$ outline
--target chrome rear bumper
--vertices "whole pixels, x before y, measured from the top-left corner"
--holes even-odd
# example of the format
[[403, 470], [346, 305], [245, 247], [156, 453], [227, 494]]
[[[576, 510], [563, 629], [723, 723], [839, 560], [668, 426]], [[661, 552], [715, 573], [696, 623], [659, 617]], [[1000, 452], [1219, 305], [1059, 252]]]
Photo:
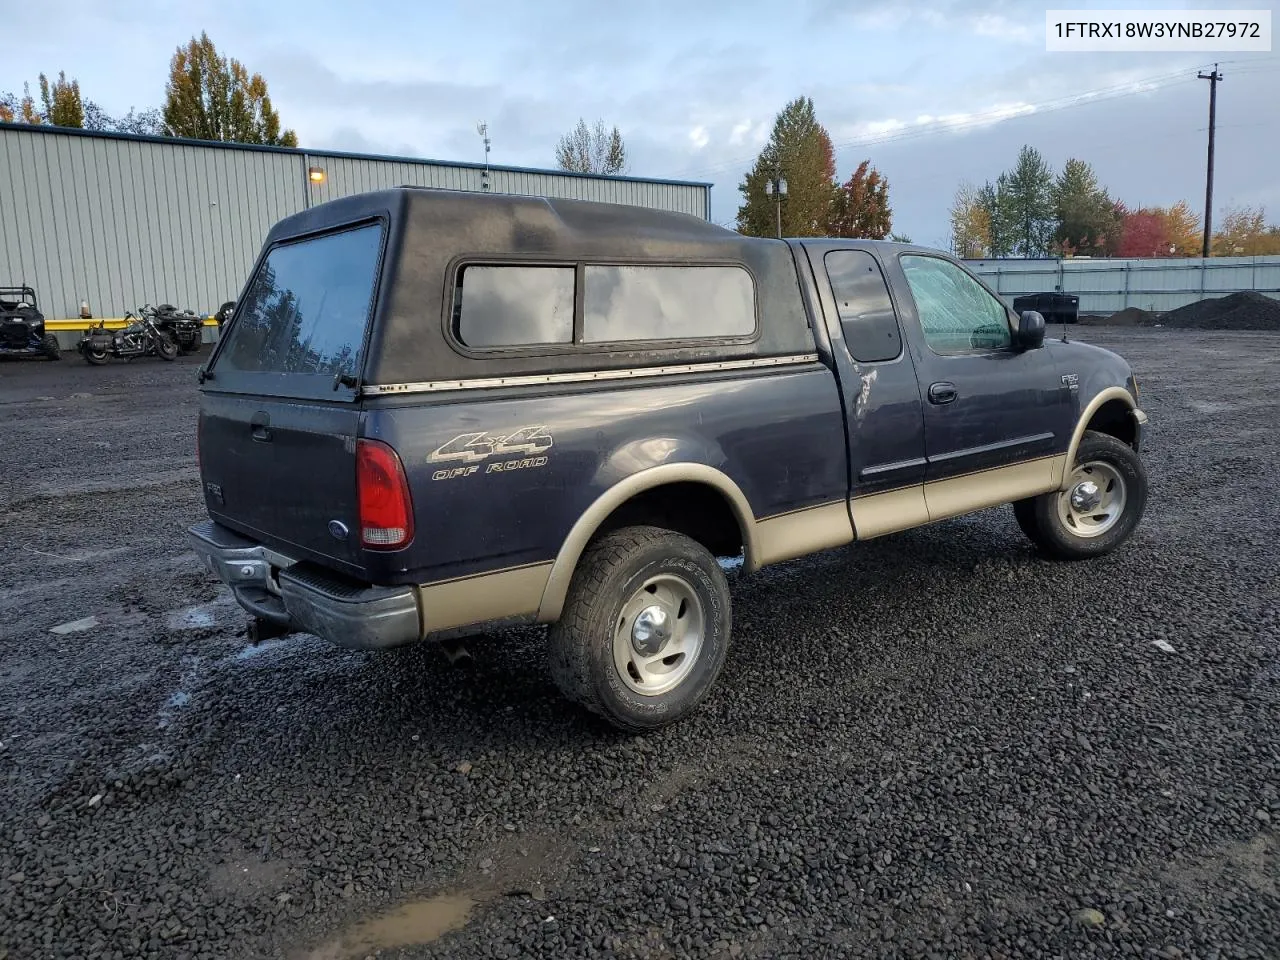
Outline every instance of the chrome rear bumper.
[[187, 533], [193, 547], [210, 571], [230, 587], [241, 606], [252, 615], [287, 629], [314, 634], [339, 646], [354, 649], [380, 649], [404, 645], [422, 639], [422, 624], [417, 593], [412, 587], [384, 587], [352, 583], [318, 567], [281, 554], [208, 520], [191, 527]]

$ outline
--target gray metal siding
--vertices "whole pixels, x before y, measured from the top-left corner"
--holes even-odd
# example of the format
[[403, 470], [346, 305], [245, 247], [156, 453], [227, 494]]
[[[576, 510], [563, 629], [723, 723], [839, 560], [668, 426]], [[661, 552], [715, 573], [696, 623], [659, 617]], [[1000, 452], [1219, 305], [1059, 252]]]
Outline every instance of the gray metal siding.
[[214, 310], [222, 301], [236, 297], [267, 231], [276, 220], [301, 208], [305, 200], [299, 156], [6, 130], [0, 132], [0, 284], [25, 282], [36, 288], [42, 310], [52, 319], [78, 316], [80, 300], [86, 300], [95, 316], [116, 317], [145, 303], [167, 302], [200, 310]]
[[1023, 293], [1050, 292], [1057, 288], [1080, 297], [1079, 309], [1082, 314], [1109, 314], [1131, 306], [1151, 311], [1168, 311], [1208, 297], [1217, 297], [1246, 289], [1280, 297], [1280, 256], [1164, 259], [968, 260], [967, 265], [996, 289], [1008, 301]]
[[[263, 240], [273, 223], [306, 207], [350, 194], [405, 184], [478, 191], [483, 188], [481, 168], [435, 162], [356, 157], [331, 153], [221, 147], [188, 142], [97, 136], [7, 126], [0, 129], [0, 285], [27, 283], [36, 289], [43, 312], [51, 319], [75, 318], [84, 299], [95, 316], [117, 318], [145, 303], [166, 303], [210, 313], [239, 294]], [[639, 205], [709, 217], [707, 185], [575, 176], [546, 172], [491, 168], [490, 190], [515, 194], [586, 199]], [[308, 182], [308, 166], [323, 167], [327, 178], [320, 185]]]

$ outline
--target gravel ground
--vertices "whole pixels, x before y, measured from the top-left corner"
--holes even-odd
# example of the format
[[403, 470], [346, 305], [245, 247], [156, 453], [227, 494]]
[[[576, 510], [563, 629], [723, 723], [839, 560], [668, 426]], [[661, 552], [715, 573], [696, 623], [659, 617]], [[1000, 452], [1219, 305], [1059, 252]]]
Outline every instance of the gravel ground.
[[[735, 646], [717, 692], [689, 723], [643, 740], [619, 735], [564, 703], [547, 682], [537, 628], [478, 641], [467, 669], [427, 648], [358, 655], [298, 636], [247, 649], [239, 612], [187, 551], [182, 530], [202, 514], [193, 462], [194, 363], [0, 363], [0, 960], [41, 957], [339, 958], [352, 957], [1252, 957], [1280, 957], [1280, 562], [1274, 381], [1280, 338], [1267, 334], [1081, 329], [1071, 335], [1119, 349], [1135, 364], [1148, 413], [1152, 502], [1131, 545], [1105, 560], [1064, 566], [1036, 559], [1005, 508], [806, 559], [735, 581]], [[97, 623], [62, 635], [50, 628], [91, 616]]]

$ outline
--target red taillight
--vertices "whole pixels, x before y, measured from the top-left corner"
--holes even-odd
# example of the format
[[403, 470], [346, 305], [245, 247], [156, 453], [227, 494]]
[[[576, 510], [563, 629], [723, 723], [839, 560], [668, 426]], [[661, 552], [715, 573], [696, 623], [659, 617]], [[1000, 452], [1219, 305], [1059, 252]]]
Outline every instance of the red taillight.
[[361, 439], [357, 441], [357, 489], [362, 545], [367, 548], [383, 550], [403, 548], [412, 540], [414, 535], [412, 503], [407, 480], [400, 458], [390, 446], [377, 440]]

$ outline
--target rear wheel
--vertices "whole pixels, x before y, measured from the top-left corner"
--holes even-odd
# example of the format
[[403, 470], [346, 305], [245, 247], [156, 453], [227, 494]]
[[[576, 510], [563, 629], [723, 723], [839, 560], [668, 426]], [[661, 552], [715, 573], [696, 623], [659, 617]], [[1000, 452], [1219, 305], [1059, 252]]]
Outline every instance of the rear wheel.
[[42, 338], [42, 343], [45, 354], [50, 360], [60, 360], [62, 355], [59, 341], [55, 334], [47, 334]]
[[1086, 432], [1079, 446], [1075, 464], [1070, 466], [1062, 489], [1013, 504], [1015, 517], [1026, 535], [1046, 554], [1059, 559], [1085, 559], [1109, 553], [1129, 538], [1143, 515], [1147, 497], [1147, 479], [1144, 465], [1135, 450], [1115, 437], [1091, 431]]
[[87, 362], [92, 365], [105, 365], [109, 358], [106, 349], [97, 349], [84, 344], [81, 348], [81, 352]]
[[623, 730], [640, 733], [658, 729], [686, 717], [703, 700], [725, 665], [731, 629], [730, 596], [724, 574], [714, 557], [700, 544], [681, 534], [654, 527], [630, 527], [606, 535], [586, 550], [575, 572], [561, 618], [549, 631], [549, 663], [552, 675], [563, 694]]

